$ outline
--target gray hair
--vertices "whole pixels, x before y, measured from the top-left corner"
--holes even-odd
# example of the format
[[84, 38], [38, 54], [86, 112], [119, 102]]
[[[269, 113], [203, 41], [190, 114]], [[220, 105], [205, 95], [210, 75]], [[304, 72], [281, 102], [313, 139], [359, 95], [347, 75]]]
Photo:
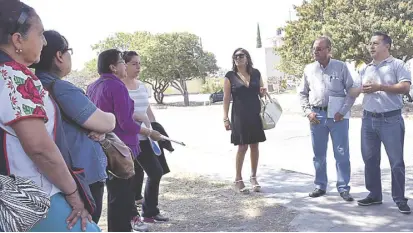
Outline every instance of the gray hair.
[[332, 47], [332, 43], [330, 37], [326, 36], [321, 36], [317, 38], [314, 42], [317, 41], [325, 41], [327, 45], [327, 47], [331, 49]]

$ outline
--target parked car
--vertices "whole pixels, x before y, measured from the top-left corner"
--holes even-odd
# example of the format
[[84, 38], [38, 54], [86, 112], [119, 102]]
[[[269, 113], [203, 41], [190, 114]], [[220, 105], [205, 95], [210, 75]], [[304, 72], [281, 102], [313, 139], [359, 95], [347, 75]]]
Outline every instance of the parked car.
[[[210, 103], [221, 102], [223, 101], [223, 97], [224, 95], [223, 90], [219, 90], [221, 91], [218, 91], [214, 93], [211, 94], [209, 98]], [[232, 95], [230, 100], [232, 101]]]
[[404, 95], [403, 96], [403, 104], [405, 104], [409, 102], [409, 103], [413, 102], [412, 96], [413, 96], [412, 88], [409, 93]]
[[409, 102], [409, 103], [413, 102], [413, 85], [411, 85], [410, 90], [408, 94], [403, 95], [403, 104], [405, 104]]

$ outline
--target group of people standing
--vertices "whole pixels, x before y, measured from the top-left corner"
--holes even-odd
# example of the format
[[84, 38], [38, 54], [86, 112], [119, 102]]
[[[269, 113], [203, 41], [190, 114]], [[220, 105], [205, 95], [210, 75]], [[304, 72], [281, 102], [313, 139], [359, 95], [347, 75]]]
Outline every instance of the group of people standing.
[[[302, 82], [298, 89], [301, 105], [306, 116], [310, 123], [311, 137], [314, 156], [313, 159], [315, 171], [315, 189], [309, 193], [310, 197], [315, 198], [325, 195], [328, 187], [326, 160], [329, 135], [331, 136], [337, 172], [337, 180], [336, 187], [341, 197], [346, 201], [354, 201], [349, 186], [351, 173], [348, 130], [349, 126], [350, 110], [358, 96], [363, 92], [363, 115], [361, 131], [361, 151], [365, 166], [365, 184], [369, 193], [367, 197], [357, 201], [358, 205], [363, 206], [382, 204], [382, 192], [380, 163], [382, 142], [386, 151], [391, 165], [392, 189], [392, 197], [400, 212], [404, 214], [410, 214], [411, 210], [405, 197], [405, 169], [403, 149], [404, 145], [405, 128], [402, 112], [403, 104], [402, 95], [410, 92], [411, 80], [411, 73], [404, 62], [391, 56], [392, 38], [383, 32], [375, 32], [368, 46], [373, 61], [361, 69], [357, 78], [353, 79], [346, 63], [332, 58], [332, 41], [327, 37], [323, 36], [316, 39], [313, 45], [312, 52], [315, 61], [305, 67]], [[242, 178], [242, 168], [246, 151], [250, 148], [251, 158], [251, 175], [250, 180], [253, 191], [260, 192], [260, 186], [257, 181], [257, 168], [259, 155], [258, 144], [266, 140], [260, 117], [261, 106], [260, 99], [266, 92], [260, 72], [253, 68], [251, 56], [245, 49], [240, 48], [234, 51], [232, 59], [233, 69], [225, 75], [224, 90], [223, 120], [226, 130], [231, 130], [231, 142], [238, 147], [236, 158], [236, 171], [234, 185], [236, 191], [242, 193], [249, 193], [249, 189], [245, 185]], [[228, 116], [231, 97], [232, 101], [231, 121]]]
[[[162, 176], [169, 171], [166, 162], [154, 153], [152, 143], [161, 140], [162, 134], [153, 128], [163, 129], [157, 121], [149, 105], [149, 92], [142, 82], [138, 80], [140, 69], [140, 58], [137, 52], [133, 51], [122, 52], [113, 48], [99, 53], [97, 70], [100, 77], [88, 87], [86, 92], [69, 82], [62, 79], [71, 72], [71, 57], [73, 51], [65, 37], [55, 31], [44, 31], [42, 22], [34, 9], [19, 1], [6, 1], [0, 0], [0, 101], [2, 108], [0, 116], [0, 175], [12, 174], [32, 180], [51, 197], [51, 206], [46, 217], [36, 224], [30, 231], [100, 231], [98, 224], [102, 210], [104, 187], [107, 186], [108, 198], [108, 231], [148, 231], [148, 223], [169, 221], [169, 219], [161, 214], [158, 205], [159, 187]], [[135, 176], [129, 179], [120, 179], [107, 172], [107, 158], [100, 143], [108, 132], [114, 132], [131, 150], [135, 164]], [[144, 173], [148, 174], [143, 197], [142, 192]], [[74, 175], [83, 173], [84, 180], [79, 183]], [[142, 206], [142, 217], [137, 208], [138, 204]]]
[[[153, 142], [162, 140], [162, 134], [153, 128], [161, 129], [149, 105], [149, 92], [138, 78], [140, 71], [140, 57], [136, 51], [122, 52], [116, 49], [110, 49], [99, 53], [97, 71], [101, 77], [87, 87], [87, 92], [62, 79], [71, 72], [71, 57], [73, 51], [65, 37], [55, 31], [44, 31], [42, 22], [34, 9], [19, 1], [0, 0], [0, 104], [0, 174], [21, 176], [33, 181], [52, 198], [48, 215], [33, 227], [31, 231], [100, 231], [98, 225], [102, 209], [104, 188], [106, 184], [108, 195], [108, 231], [148, 231], [147, 223], [169, 221], [159, 212], [158, 203], [160, 179], [170, 170], [153, 151]], [[411, 76], [403, 61], [393, 58], [390, 54], [392, 42], [388, 35], [380, 32], [373, 35], [369, 47], [373, 61], [363, 68], [357, 81], [353, 79], [345, 63], [331, 58], [332, 43], [328, 37], [320, 37], [313, 43], [313, 54], [316, 61], [306, 66], [299, 92], [302, 107], [310, 122], [315, 171], [315, 190], [308, 195], [313, 198], [323, 196], [327, 192], [326, 154], [329, 135], [331, 135], [337, 171], [337, 190], [345, 201], [354, 201], [350, 193], [349, 126], [349, 112], [359, 94], [364, 93], [361, 138], [361, 149], [365, 167], [366, 188], [371, 192], [366, 198], [358, 201], [358, 205], [365, 206], [382, 203], [382, 192], [380, 174], [380, 148], [383, 143], [389, 158], [391, 167], [393, 199], [402, 213], [411, 213], [405, 197], [405, 169], [403, 154], [405, 128], [401, 110], [403, 106], [401, 95], [410, 91]], [[267, 94], [260, 72], [254, 68], [250, 54], [244, 48], [235, 49], [232, 57], [233, 69], [226, 74], [224, 85], [224, 127], [231, 132], [231, 142], [237, 146], [235, 188], [239, 193], [250, 193], [242, 178], [242, 167], [247, 149], [251, 150], [251, 172], [250, 181], [253, 191], [259, 192], [261, 187], [256, 179], [259, 154], [258, 144], [266, 140], [260, 116], [261, 106], [260, 98]], [[113, 132], [131, 149], [135, 163], [135, 176], [129, 179], [120, 179], [107, 172], [107, 159], [100, 142], [108, 132]], [[81, 182], [75, 180], [74, 174], [84, 173], [85, 180]], [[144, 173], [148, 175], [143, 197], [142, 192]], [[233, 102], [230, 121], [229, 108], [231, 98]], [[142, 205], [142, 217], [138, 211], [137, 205]]]
[[383, 143], [390, 162], [391, 172], [392, 197], [400, 212], [404, 214], [411, 214], [410, 208], [405, 197], [405, 169], [403, 149], [404, 145], [405, 127], [402, 112], [403, 104], [402, 95], [410, 92], [411, 75], [409, 70], [404, 62], [391, 56], [392, 39], [386, 34], [382, 32], [375, 32], [372, 37], [368, 46], [372, 61], [360, 70], [358, 78], [353, 79], [345, 63], [331, 58], [332, 43], [328, 37], [321, 37], [315, 40], [312, 49], [315, 61], [305, 67], [304, 74], [299, 90], [301, 105], [310, 122], [312, 145], [314, 154], [315, 180], [315, 189], [308, 196], [315, 198], [326, 194], [328, 183], [326, 169], [326, 157], [329, 135], [331, 136], [337, 172], [337, 189], [344, 201], [353, 201], [349, 185], [351, 172], [349, 155], [349, 124], [350, 110], [358, 96], [363, 93], [363, 113], [361, 131], [361, 151], [365, 167], [365, 184], [369, 193], [367, 197], [357, 201], [359, 206], [366, 206], [382, 204], [382, 192], [380, 163], [381, 159], [381, 144]]

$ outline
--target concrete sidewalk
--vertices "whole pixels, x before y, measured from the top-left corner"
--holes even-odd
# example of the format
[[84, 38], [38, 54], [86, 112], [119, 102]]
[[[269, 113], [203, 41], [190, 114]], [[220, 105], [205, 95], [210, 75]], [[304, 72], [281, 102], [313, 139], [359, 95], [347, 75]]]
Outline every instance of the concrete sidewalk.
[[[308, 197], [308, 193], [313, 190], [313, 176], [307, 174], [294, 171], [276, 168], [264, 164], [267, 160], [263, 158], [260, 162], [262, 164], [259, 168], [259, 179], [260, 183], [263, 187], [262, 191], [267, 198], [266, 202], [279, 204], [295, 211], [298, 215], [290, 224], [291, 228], [297, 231], [397, 231], [413, 231], [413, 223], [411, 215], [404, 215], [398, 212], [396, 205], [392, 201], [390, 193], [390, 173], [388, 169], [383, 169], [383, 183], [384, 197], [383, 204], [378, 206], [365, 207], [361, 207], [357, 205], [356, 201], [350, 203], [343, 201], [336, 190], [334, 181], [330, 182], [327, 195], [319, 198], [314, 199]], [[233, 182], [233, 159], [214, 156], [202, 156], [186, 155], [182, 154], [178, 155], [176, 154], [168, 156], [168, 162], [173, 169], [182, 172], [188, 172], [204, 176], [214, 180], [223, 180], [229, 183]], [[356, 200], [363, 198], [368, 194], [364, 187], [364, 176], [362, 171], [353, 172], [352, 179], [352, 194]], [[246, 159], [244, 166], [244, 170], [248, 170], [250, 160]], [[411, 179], [410, 178], [406, 190], [412, 190]], [[413, 174], [413, 168], [409, 166], [406, 173]], [[248, 180], [248, 176], [244, 176], [246, 185], [250, 186]]]
[[[391, 198], [390, 174], [388, 159], [382, 149], [382, 180], [384, 196], [383, 205], [368, 207], [359, 207], [355, 202], [347, 203], [342, 200], [335, 188], [335, 164], [330, 143], [327, 162], [330, 184], [327, 196], [315, 199], [308, 198], [308, 192], [313, 190], [313, 175], [312, 152], [307, 119], [295, 115], [284, 114], [275, 130], [266, 131], [267, 141], [260, 146], [259, 179], [268, 202], [281, 204], [286, 207], [296, 210], [299, 214], [290, 224], [296, 231], [413, 231], [413, 225], [412, 216], [399, 213]], [[235, 168], [235, 156], [236, 148], [229, 143], [229, 132], [224, 131], [221, 120], [222, 106], [209, 106], [193, 108], [171, 108], [157, 111], [157, 118], [165, 127], [171, 138], [184, 141], [188, 146], [184, 147], [174, 145], [176, 151], [166, 157], [173, 171], [190, 172], [208, 177], [212, 180], [222, 180], [232, 182], [234, 178]], [[351, 119], [350, 128], [351, 162], [352, 166], [351, 192], [356, 199], [364, 198], [367, 194], [364, 184], [364, 167], [360, 151], [360, 135], [361, 119]], [[407, 168], [406, 173], [406, 196], [412, 200], [413, 180], [413, 147], [409, 145], [413, 138], [413, 121], [406, 121], [405, 160]], [[248, 183], [250, 161], [247, 155], [244, 164], [244, 180]]]

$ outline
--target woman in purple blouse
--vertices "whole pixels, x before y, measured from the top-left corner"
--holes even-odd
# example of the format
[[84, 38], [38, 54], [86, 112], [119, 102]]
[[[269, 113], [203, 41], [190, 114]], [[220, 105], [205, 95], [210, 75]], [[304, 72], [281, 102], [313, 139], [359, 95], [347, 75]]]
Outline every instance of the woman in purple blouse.
[[[134, 111], [134, 102], [129, 96], [128, 90], [121, 80], [126, 77], [126, 68], [125, 63], [121, 56], [121, 52], [115, 49], [110, 49], [101, 53], [98, 58], [98, 72], [101, 77], [88, 87], [87, 94], [95, 105], [103, 111], [113, 113], [116, 118], [116, 125], [113, 131], [126, 145], [130, 147], [136, 159], [140, 151], [138, 134], [142, 134], [151, 138], [156, 141], [161, 139], [159, 132], [150, 129], [144, 128], [134, 121], [133, 117]], [[109, 175], [107, 183], [108, 197], [108, 232], [130, 232], [132, 228], [136, 231], [146, 231], [147, 227], [143, 223], [134, 205], [134, 199], [133, 178], [127, 180], [114, 177]]]

